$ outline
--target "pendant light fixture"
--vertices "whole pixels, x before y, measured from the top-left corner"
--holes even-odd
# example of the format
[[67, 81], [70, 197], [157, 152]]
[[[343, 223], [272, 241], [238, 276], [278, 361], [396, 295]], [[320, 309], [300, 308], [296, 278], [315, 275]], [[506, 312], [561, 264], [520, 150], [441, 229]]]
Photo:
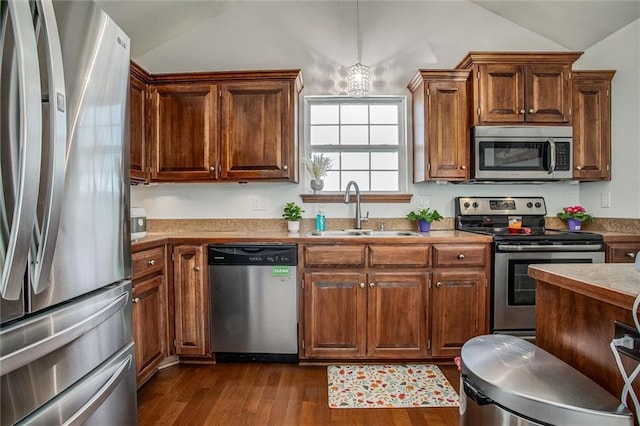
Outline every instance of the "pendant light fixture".
[[366, 66], [361, 64], [361, 54], [360, 50], [361, 44], [359, 26], [359, 2], [356, 0], [356, 28], [357, 50], [357, 63], [348, 68], [348, 95], [355, 97], [362, 97], [368, 95], [369, 87], [369, 68]]

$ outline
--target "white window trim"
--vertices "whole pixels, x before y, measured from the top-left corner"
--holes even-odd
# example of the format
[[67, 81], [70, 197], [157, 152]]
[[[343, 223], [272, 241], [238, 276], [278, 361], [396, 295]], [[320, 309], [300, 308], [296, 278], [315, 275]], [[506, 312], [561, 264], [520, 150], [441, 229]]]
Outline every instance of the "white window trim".
[[[407, 149], [407, 112], [407, 97], [403, 95], [388, 95], [372, 96], [357, 98], [346, 96], [318, 95], [309, 95], [304, 97], [304, 146], [301, 151], [302, 159], [307, 159], [312, 151], [310, 143], [310, 104], [320, 104], [324, 103], [333, 105], [342, 102], [369, 104], [377, 102], [399, 104], [399, 142], [397, 148], [399, 165], [398, 169], [399, 179], [399, 191], [360, 191], [364, 194], [400, 194], [407, 193], [408, 189], [408, 174], [409, 169]], [[304, 164], [301, 160], [301, 168], [305, 177], [304, 181], [305, 188], [309, 189], [311, 178], [303, 165]], [[329, 144], [326, 149], [324, 148], [314, 147], [316, 151], [334, 151]], [[323, 193], [330, 194], [342, 193], [340, 191], [323, 191]], [[350, 147], [343, 147], [342, 151], [349, 151]], [[377, 147], [382, 151], [385, 149], [383, 145]], [[360, 148], [354, 147], [354, 151]], [[395, 146], [393, 151], [396, 151]]]

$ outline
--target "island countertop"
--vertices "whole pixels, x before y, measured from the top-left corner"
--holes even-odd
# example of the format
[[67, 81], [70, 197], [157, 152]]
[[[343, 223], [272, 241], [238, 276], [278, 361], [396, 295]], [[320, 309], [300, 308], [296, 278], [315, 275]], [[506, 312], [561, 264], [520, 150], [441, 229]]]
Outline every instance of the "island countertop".
[[532, 278], [541, 281], [618, 306], [622, 308], [631, 309], [635, 300], [640, 291], [640, 273], [636, 269], [634, 264], [622, 263], [601, 263], [599, 264], [533, 264], [528, 267], [528, 273]]

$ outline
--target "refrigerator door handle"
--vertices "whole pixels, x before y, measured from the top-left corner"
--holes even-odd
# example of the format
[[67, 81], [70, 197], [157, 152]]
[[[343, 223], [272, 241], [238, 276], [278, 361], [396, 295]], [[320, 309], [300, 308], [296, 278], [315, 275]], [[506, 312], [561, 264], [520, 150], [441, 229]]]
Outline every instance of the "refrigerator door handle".
[[115, 371], [98, 391], [81, 408], [62, 424], [64, 426], [71, 426], [82, 425], [109, 396], [120, 382], [125, 374], [131, 367], [133, 363], [132, 355], [128, 355], [117, 367]]
[[30, 261], [31, 273], [30, 278], [33, 291], [37, 295], [49, 286], [54, 251], [57, 239], [63, 197], [67, 130], [66, 125], [66, 96], [62, 55], [58, 29], [52, 2], [38, 1], [36, 3], [39, 14], [38, 22], [44, 30], [44, 43], [48, 70], [49, 130], [48, 145], [44, 152], [47, 157], [41, 160], [48, 163], [44, 169], [48, 175], [42, 179], [44, 187], [40, 188], [41, 205], [44, 207], [41, 216], [37, 218], [33, 232]]
[[[4, 192], [12, 191], [14, 205], [12, 214], [3, 213], [9, 230], [6, 245], [3, 249], [3, 267], [0, 282], [0, 293], [3, 299], [18, 300], [21, 294], [30, 246], [30, 240], [35, 220], [35, 214], [40, 176], [40, 165], [42, 141], [42, 119], [39, 69], [35, 36], [29, 2], [16, 1], [8, 3], [9, 12], [13, 25], [15, 44], [14, 58], [17, 62], [18, 78], [19, 116], [18, 118], [19, 141], [9, 140], [12, 149], [18, 150], [13, 163], [1, 165], [10, 169], [14, 182], [9, 182], [10, 188], [3, 188]], [[8, 135], [15, 135], [10, 130]]]
[[127, 290], [104, 307], [86, 318], [81, 319], [72, 326], [55, 333], [41, 340], [25, 345], [17, 350], [0, 357], [0, 376], [3, 376], [36, 360], [60, 348], [76, 339], [97, 326], [122, 309], [128, 302], [130, 298], [130, 294]]

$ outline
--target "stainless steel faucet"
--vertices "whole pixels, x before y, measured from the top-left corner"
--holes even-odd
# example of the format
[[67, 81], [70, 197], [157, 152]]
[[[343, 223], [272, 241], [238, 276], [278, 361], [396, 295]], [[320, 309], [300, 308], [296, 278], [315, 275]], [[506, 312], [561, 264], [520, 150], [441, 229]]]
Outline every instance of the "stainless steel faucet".
[[350, 200], [350, 189], [352, 185], [355, 189], [356, 200], [355, 221], [355, 229], [362, 229], [361, 225], [362, 221], [368, 220], [368, 218], [361, 218], [360, 197], [360, 193], [358, 185], [355, 181], [349, 181], [346, 187], [344, 199], [344, 204], [349, 204]]

